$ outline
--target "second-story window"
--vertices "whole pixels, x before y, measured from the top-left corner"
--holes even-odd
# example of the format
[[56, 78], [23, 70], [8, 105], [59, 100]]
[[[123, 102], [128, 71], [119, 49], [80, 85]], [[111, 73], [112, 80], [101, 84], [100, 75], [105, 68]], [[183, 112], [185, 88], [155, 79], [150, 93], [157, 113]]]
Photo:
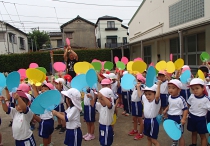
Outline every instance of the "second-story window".
[[115, 22], [113, 21], [107, 21], [107, 28], [115, 28]]

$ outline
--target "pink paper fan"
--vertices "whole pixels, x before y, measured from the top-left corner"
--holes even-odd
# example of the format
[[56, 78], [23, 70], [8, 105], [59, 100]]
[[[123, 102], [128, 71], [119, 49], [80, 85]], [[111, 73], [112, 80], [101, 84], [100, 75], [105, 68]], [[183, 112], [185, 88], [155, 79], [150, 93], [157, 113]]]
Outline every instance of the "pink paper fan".
[[114, 58], [114, 62], [116, 63], [120, 60], [119, 59], [116, 55]]
[[37, 63], [31, 63], [29, 66], [29, 68], [35, 68], [39, 67]]
[[70, 46], [70, 42], [69, 38], [66, 38], [66, 43], [69, 47]]
[[137, 58], [135, 58], [134, 61], [143, 61], [143, 59], [139, 57]]
[[122, 62], [126, 65], [128, 62], [129, 61], [127, 57], [122, 57], [121, 62]]
[[53, 64], [53, 68], [58, 72], [60, 72], [65, 71], [66, 67], [66, 65], [62, 62], [56, 62]]
[[23, 79], [27, 78], [26, 75], [26, 69], [19, 69], [18, 72], [19, 73], [22, 80], [25, 80]]

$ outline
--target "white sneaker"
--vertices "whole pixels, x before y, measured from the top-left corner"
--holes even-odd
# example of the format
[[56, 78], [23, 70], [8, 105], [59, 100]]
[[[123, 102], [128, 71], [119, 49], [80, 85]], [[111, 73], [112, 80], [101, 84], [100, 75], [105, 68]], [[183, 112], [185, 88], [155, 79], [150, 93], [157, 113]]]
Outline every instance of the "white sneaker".
[[83, 139], [84, 139], [89, 136], [89, 133], [85, 133], [87, 134], [83, 135]]

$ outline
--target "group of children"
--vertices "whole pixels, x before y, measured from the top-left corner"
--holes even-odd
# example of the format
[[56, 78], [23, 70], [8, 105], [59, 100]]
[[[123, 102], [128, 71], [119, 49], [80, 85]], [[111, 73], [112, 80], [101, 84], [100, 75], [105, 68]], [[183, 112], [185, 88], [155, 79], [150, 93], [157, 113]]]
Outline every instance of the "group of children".
[[[84, 120], [87, 125], [87, 133], [82, 135], [80, 118], [80, 114], [82, 110], [81, 101], [81, 94], [77, 89], [71, 88], [64, 92], [65, 79], [59, 78], [54, 80], [50, 83], [44, 82], [42, 86], [38, 87], [24, 83], [21, 83], [16, 93], [9, 93], [8, 89], [5, 87], [6, 97], [0, 96], [0, 100], [4, 111], [11, 116], [13, 120], [12, 124], [13, 138], [14, 136], [16, 146], [37, 146], [30, 126], [39, 121], [39, 135], [43, 140], [42, 146], [52, 146], [51, 136], [54, 130], [54, 117], [57, 117], [58, 125], [55, 129], [60, 129], [60, 133], [67, 132], [63, 144], [70, 146], [82, 146], [82, 139], [87, 141], [95, 139], [94, 130], [95, 132], [95, 125], [94, 127], [96, 111], [99, 113], [99, 141], [101, 146], [112, 146], [114, 135], [114, 127], [118, 113], [117, 107], [122, 107], [123, 109], [122, 115], [126, 116], [133, 115], [133, 129], [127, 134], [134, 137], [135, 141], [147, 136], [148, 146], [152, 146], [153, 143], [156, 146], [160, 145], [158, 141], [159, 125], [156, 117], [163, 114], [164, 120], [169, 119], [173, 120], [179, 124], [181, 124], [182, 134], [184, 125], [187, 121], [187, 130], [192, 132], [192, 143], [190, 146], [197, 146], [197, 134], [199, 134], [201, 139], [201, 146], [207, 146], [207, 140], [206, 136], [207, 130], [207, 122], [210, 122], [210, 99], [207, 94], [210, 93], [208, 73], [210, 69], [204, 65], [199, 67], [206, 77], [205, 81], [199, 78], [191, 78], [187, 84], [183, 84], [179, 79], [180, 75], [186, 70], [190, 70], [189, 66], [185, 66], [173, 76], [174, 79], [164, 71], [157, 72], [157, 81], [152, 87], [148, 87], [145, 85], [147, 72], [145, 69], [144, 73], [135, 75], [137, 83], [134, 89], [130, 90], [126, 90], [121, 87], [120, 80], [129, 71], [117, 71], [114, 73], [98, 73], [98, 81], [100, 90], [88, 88], [84, 96]], [[36, 115], [30, 110], [30, 105], [36, 97], [49, 90], [58, 90], [61, 94], [61, 99], [60, 103], [55, 110], [49, 111], [45, 110], [44, 114]], [[173, 146], [185, 146], [185, 141], [183, 136], [177, 141], [173, 141]], [[6, 100], [9, 100], [9, 107], [7, 104]]]

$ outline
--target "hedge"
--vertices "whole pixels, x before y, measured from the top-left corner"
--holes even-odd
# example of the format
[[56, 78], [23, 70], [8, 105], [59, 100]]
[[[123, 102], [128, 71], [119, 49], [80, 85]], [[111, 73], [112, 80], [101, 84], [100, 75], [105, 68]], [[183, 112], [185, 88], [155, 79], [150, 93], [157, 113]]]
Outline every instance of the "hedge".
[[[0, 56], [0, 62], [1, 66], [0, 68], [0, 72], [9, 72], [16, 71], [21, 68], [25, 68], [26, 69], [28, 68], [30, 63], [34, 62], [38, 64], [40, 67], [44, 67], [49, 73], [51, 60], [50, 57], [50, 52], [48, 51], [46, 52], [36, 52], [19, 54], [1, 55]], [[78, 54], [79, 60], [80, 61], [85, 61], [90, 62], [94, 59], [98, 59], [104, 61], [110, 61], [111, 59], [111, 50], [109, 49], [90, 49], [84, 50], [73, 50]], [[54, 62], [63, 62], [63, 56], [54, 56]], [[53, 51], [54, 54], [63, 54], [63, 51]]]

